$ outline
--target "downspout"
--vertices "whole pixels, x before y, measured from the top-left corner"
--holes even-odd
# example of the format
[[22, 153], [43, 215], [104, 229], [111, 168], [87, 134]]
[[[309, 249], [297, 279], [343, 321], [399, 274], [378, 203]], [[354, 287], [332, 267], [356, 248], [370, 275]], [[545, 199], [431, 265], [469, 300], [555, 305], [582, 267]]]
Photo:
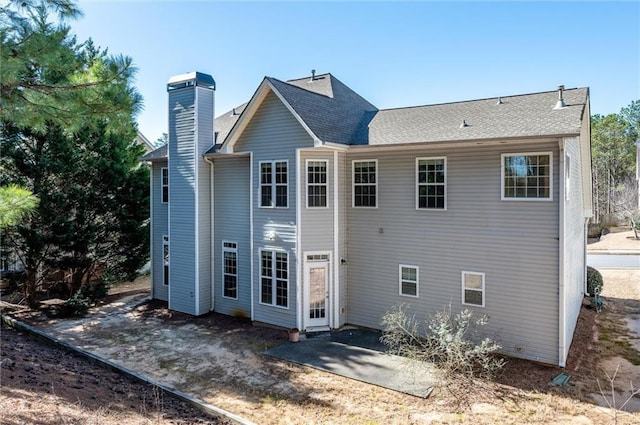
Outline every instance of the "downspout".
[[339, 328], [339, 264], [340, 260], [339, 252], [339, 208], [341, 204], [339, 202], [339, 197], [338, 152], [334, 150], [333, 155], [334, 162], [333, 166], [334, 172], [333, 182], [334, 188], [334, 201], [333, 205], [334, 211], [333, 217], [334, 233], [334, 252], [331, 264], [330, 264], [333, 269], [333, 283], [332, 310], [333, 314], [331, 318], [333, 324], [332, 328]]
[[558, 346], [559, 352], [558, 365], [564, 368], [566, 364], [565, 351], [566, 329], [565, 286], [564, 271], [565, 249], [565, 237], [564, 233], [565, 223], [565, 210], [564, 206], [565, 200], [565, 176], [564, 145], [564, 139], [559, 139], [558, 144], [559, 149], [558, 160], [559, 164], [558, 171], [559, 194], [558, 199], [559, 217], [558, 260], [559, 258], [558, 271], [558, 288], [559, 308], [558, 312], [559, 342]]
[[[153, 178], [154, 174], [154, 168], [153, 163], [149, 163], [150, 165], [150, 199], [149, 197], [150, 208], [150, 257], [151, 293], [151, 298], [155, 300], [155, 287], [154, 264], [155, 262], [153, 250], [154, 240], [154, 199], [153, 195], [154, 189], [154, 182]], [[168, 167], [167, 172], [168, 174]]]
[[250, 262], [250, 268], [251, 276], [250, 283], [251, 287], [250, 302], [250, 315], [252, 322], [254, 319], [254, 297], [255, 293], [254, 282], [254, 257], [258, 257], [254, 255], [254, 224], [253, 215], [254, 217], [253, 202], [253, 152], [249, 152], [249, 157], [249, 201], [250, 223]]
[[298, 329], [303, 330], [303, 326], [302, 319], [303, 315], [302, 296], [302, 274], [301, 231], [301, 206], [302, 202], [301, 197], [301, 175], [300, 171], [301, 153], [299, 147], [296, 151], [296, 234], [296, 296], [297, 312], [296, 325]]
[[210, 262], [211, 292], [211, 306], [210, 311], [214, 311], [215, 309], [215, 254], [214, 256], [215, 248], [215, 211], [214, 207], [215, 205], [214, 200], [215, 196], [214, 183], [214, 173], [215, 167], [213, 161], [203, 155], [203, 159], [210, 164], [210, 221], [211, 219], [210, 228]]

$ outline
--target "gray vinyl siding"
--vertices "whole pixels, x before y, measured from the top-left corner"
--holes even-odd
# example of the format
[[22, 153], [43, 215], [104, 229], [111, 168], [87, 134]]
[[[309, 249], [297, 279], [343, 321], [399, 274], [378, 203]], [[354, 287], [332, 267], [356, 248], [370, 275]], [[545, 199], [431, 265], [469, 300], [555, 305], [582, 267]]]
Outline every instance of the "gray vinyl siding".
[[170, 92], [169, 101], [169, 170], [170, 192], [169, 212], [171, 221], [170, 226], [170, 282], [171, 290], [169, 304], [171, 309], [191, 314], [196, 314], [195, 298], [196, 294], [196, 247], [194, 243], [196, 239], [195, 206], [196, 201], [195, 192], [195, 163], [196, 157], [194, 141], [195, 109], [195, 91], [191, 87]]
[[152, 191], [152, 228], [151, 239], [153, 255], [151, 259], [151, 275], [153, 290], [153, 297], [164, 301], [168, 301], [168, 286], [163, 284], [163, 277], [164, 273], [163, 266], [163, 235], [168, 235], [168, 204], [161, 202], [162, 188], [161, 169], [167, 167], [166, 161], [152, 163], [151, 167]]
[[[334, 194], [334, 158], [333, 151], [323, 150], [317, 150], [312, 152], [306, 151], [301, 152], [301, 160], [302, 183], [300, 199], [301, 205], [301, 242], [302, 252], [313, 251], [328, 251], [333, 252], [334, 248], [334, 209], [335, 205]], [[327, 208], [309, 208], [306, 206], [307, 200], [307, 161], [319, 160], [326, 161], [327, 167]]]
[[[570, 172], [569, 197], [564, 201], [564, 267], [563, 271], [564, 277], [564, 311], [565, 321], [560, 325], [564, 327], [564, 341], [561, 341], [564, 352], [560, 362], [564, 362], [567, 355], [582, 303], [585, 289], [585, 261], [586, 237], [582, 187], [581, 182], [582, 168], [581, 170], [582, 161], [580, 155], [579, 139], [573, 138], [565, 140], [565, 152], [569, 155], [571, 163], [569, 168]], [[568, 167], [565, 162], [564, 167]]]
[[[249, 157], [222, 157], [215, 159], [214, 172], [214, 265], [214, 294], [215, 306], [214, 310], [220, 313], [243, 317], [251, 317], [251, 260], [250, 237], [250, 189], [249, 184], [250, 164]], [[223, 253], [222, 245], [223, 241], [237, 242], [237, 273], [238, 299], [224, 298], [223, 293]]]
[[197, 309], [200, 315], [212, 310], [211, 279], [211, 195], [211, 173], [210, 164], [202, 159], [202, 154], [208, 150], [214, 143], [213, 119], [214, 115], [214, 91], [206, 88], [196, 87], [197, 95], [197, 158], [196, 162], [197, 170], [197, 201], [198, 215], [197, 219], [198, 247], [198, 277], [199, 305]]
[[[254, 320], [284, 327], [295, 327], [297, 318], [297, 304], [296, 306], [298, 266], [296, 262], [296, 177], [296, 149], [313, 147], [313, 140], [275, 94], [269, 93], [234, 147], [234, 152], [252, 152], [253, 196], [252, 205], [253, 211], [254, 248], [252, 256], [254, 274], [253, 278], [254, 290]], [[288, 280], [288, 309], [260, 303], [260, 248], [287, 251], [289, 266]], [[259, 162], [274, 160], [288, 160], [288, 208], [260, 208]], [[275, 240], [271, 241], [267, 236], [272, 232], [276, 233]]]
[[[420, 317], [450, 305], [454, 311], [462, 310], [461, 271], [485, 273], [485, 308], [468, 307], [480, 314], [488, 314], [491, 318], [486, 331], [501, 343], [505, 352], [544, 362], [557, 363], [558, 357], [558, 151], [557, 142], [532, 145], [422, 148], [407, 152], [348, 152], [346, 164], [347, 184], [351, 188], [350, 162], [355, 159], [378, 159], [378, 209], [351, 208], [351, 191], [347, 190], [347, 246], [348, 252], [347, 323], [379, 328], [382, 315], [395, 304], [410, 303], [410, 311]], [[501, 201], [501, 153], [553, 151], [553, 201]], [[416, 157], [447, 156], [447, 211], [416, 210]], [[398, 285], [398, 264], [419, 266], [419, 298], [400, 296]]]

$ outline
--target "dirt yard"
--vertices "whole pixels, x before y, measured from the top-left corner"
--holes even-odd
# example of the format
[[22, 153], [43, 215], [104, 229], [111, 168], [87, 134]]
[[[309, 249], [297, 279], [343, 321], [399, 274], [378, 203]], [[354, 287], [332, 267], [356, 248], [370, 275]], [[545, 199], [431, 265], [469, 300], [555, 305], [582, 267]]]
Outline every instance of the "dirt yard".
[[[109, 302], [82, 320], [57, 321], [22, 310], [13, 310], [12, 315], [74, 344], [196, 396], [208, 402], [260, 424], [287, 424], [314, 423], [337, 424], [417, 424], [422, 423], [527, 424], [612, 424], [617, 411], [597, 406], [606, 403], [598, 388], [600, 382], [607, 400], [612, 400], [604, 372], [612, 373], [620, 365], [619, 378], [616, 382], [616, 406], [623, 404], [630, 381], [640, 387], [640, 355], [635, 346], [638, 335], [629, 332], [628, 326], [640, 328], [640, 296], [640, 272], [604, 271], [606, 310], [597, 315], [585, 306], [582, 310], [567, 366], [564, 371], [572, 376], [566, 388], [553, 386], [550, 380], [564, 370], [511, 358], [501, 376], [492, 382], [477, 382], [472, 386], [458, 385], [437, 389], [429, 399], [422, 399], [262, 356], [263, 350], [286, 341], [286, 331], [253, 326], [249, 321], [216, 314], [195, 318], [168, 310], [162, 302], [148, 302], [131, 308], [143, 293], [138, 289], [120, 288], [120, 295], [113, 294]], [[7, 368], [2, 369], [1, 412], [17, 412], [10, 423], [117, 423], [99, 419], [111, 413], [116, 405], [129, 406], [131, 414], [145, 410], [155, 412], [153, 402], [143, 409], [141, 400], [155, 400], [154, 394], [127, 399], [127, 394], [143, 392], [129, 390], [132, 383], [113, 381], [81, 391], [70, 385], [51, 386], [51, 382], [66, 382], [64, 376], [56, 377], [58, 368], [35, 367], [30, 359], [25, 364], [13, 365], [15, 371], [31, 367], [30, 381], [17, 388], [6, 380]], [[120, 392], [98, 396], [110, 400], [107, 408], [98, 406], [91, 397], [106, 386]], [[618, 424], [640, 424], [640, 413], [620, 413], [616, 419]], [[82, 379], [81, 386], [102, 378], [82, 378], [96, 372], [80, 368], [71, 373], [72, 379]], [[155, 420], [153, 415], [119, 422], [124, 423], [144, 423]], [[627, 407], [637, 412], [640, 408], [635, 399]], [[35, 351], [45, 353], [52, 349], [47, 346], [38, 346]], [[22, 334], [20, 344], [31, 344], [31, 340]], [[192, 423], [197, 416], [186, 416], [183, 423]], [[61, 414], [75, 419], [63, 422]], [[176, 413], [167, 412], [165, 416], [177, 418]], [[179, 335], [192, 335], [190, 339], [180, 339]], [[3, 360], [6, 334], [3, 332]], [[80, 409], [73, 414], [66, 409]], [[50, 354], [55, 359], [62, 354]]]

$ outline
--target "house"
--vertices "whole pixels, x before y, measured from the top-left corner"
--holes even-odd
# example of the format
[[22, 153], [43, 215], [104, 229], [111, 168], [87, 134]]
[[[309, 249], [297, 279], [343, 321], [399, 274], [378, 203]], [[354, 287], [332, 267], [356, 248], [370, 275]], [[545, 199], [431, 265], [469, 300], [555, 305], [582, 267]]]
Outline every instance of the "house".
[[272, 325], [309, 331], [339, 328], [347, 324], [379, 329], [382, 315], [393, 306], [404, 302], [419, 317], [450, 305], [455, 312], [467, 308], [490, 317], [487, 332], [501, 343], [506, 354], [564, 367], [585, 290], [586, 225], [591, 212], [589, 89], [579, 88], [443, 104], [380, 110], [329, 73], [284, 82], [266, 76], [248, 102], [214, 119], [215, 79], [196, 71], [172, 77], [168, 83], [169, 143], [143, 157], [152, 167], [152, 267], [153, 297], [168, 301], [169, 308], [194, 315], [214, 311]]

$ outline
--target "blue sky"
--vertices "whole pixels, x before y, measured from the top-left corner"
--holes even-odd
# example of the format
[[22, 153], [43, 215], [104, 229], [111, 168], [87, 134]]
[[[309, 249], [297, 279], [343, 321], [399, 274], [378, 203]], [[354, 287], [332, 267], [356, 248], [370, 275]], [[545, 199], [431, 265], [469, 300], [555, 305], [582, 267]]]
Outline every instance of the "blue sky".
[[308, 76], [313, 68], [319, 73], [330, 72], [379, 108], [386, 108], [439, 103], [553, 90], [561, 83], [568, 87], [591, 87], [591, 113], [615, 113], [635, 99], [640, 99], [640, 4], [636, 2], [363, 2], [279, 2], [79, 1], [84, 17], [70, 23], [80, 42], [89, 38], [111, 53], [130, 56], [138, 69], [136, 84], [144, 99], [144, 109], [138, 117], [139, 129], [153, 142], [167, 129], [167, 100], [165, 85], [170, 76], [195, 70], [211, 74], [216, 81], [216, 116], [250, 99], [264, 75], [284, 80]]

